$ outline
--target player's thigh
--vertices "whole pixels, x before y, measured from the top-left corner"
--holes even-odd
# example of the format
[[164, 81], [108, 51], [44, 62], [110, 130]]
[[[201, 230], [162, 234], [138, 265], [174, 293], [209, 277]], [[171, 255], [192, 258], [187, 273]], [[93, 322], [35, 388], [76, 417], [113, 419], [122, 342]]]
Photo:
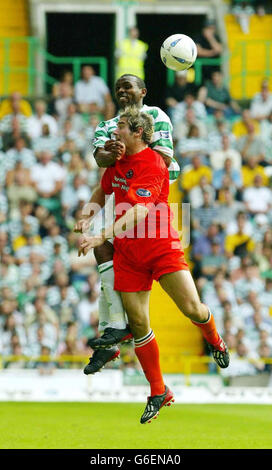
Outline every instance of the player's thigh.
[[198, 310], [201, 304], [197, 290], [193, 279], [190, 271], [186, 270], [181, 270], [176, 272], [166, 274], [161, 276], [159, 281], [162, 287], [165, 291], [173, 300], [182, 312], [186, 315], [188, 315], [192, 312]]
[[113, 258], [114, 251], [113, 244], [108, 241], [105, 241], [104, 244], [95, 248], [94, 249], [94, 254], [98, 265], [112, 260]]
[[138, 292], [121, 292], [122, 301], [126, 312], [128, 317], [129, 322], [131, 329], [136, 328], [136, 329], [141, 328], [144, 324], [147, 328], [149, 325], [149, 307], [150, 291], [140, 291]]

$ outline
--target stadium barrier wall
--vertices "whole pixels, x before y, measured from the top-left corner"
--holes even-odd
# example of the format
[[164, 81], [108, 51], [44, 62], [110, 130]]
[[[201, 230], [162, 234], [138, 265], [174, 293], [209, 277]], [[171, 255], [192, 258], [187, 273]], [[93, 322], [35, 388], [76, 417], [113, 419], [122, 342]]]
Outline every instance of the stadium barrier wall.
[[[72, 364], [78, 364], [78, 367], [83, 368], [86, 364], [86, 356], [78, 355], [65, 355], [57, 357], [45, 356], [32, 357], [28, 356], [17, 356], [13, 355], [7, 356], [0, 355], [0, 371], [6, 368], [8, 364], [12, 364], [12, 370], [19, 370], [28, 366], [33, 369], [36, 365], [34, 364], [51, 363], [54, 369], [56, 367], [61, 368], [69, 366]], [[221, 371], [219, 367], [215, 365], [213, 358], [210, 356], [181, 356], [183, 367], [180, 375], [184, 376], [184, 385], [189, 386], [193, 385], [192, 378], [193, 378], [192, 369], [194, 364], [211, 364], [216, 367], [218, 372]], [[272, 358], [261, 358], [257, 360], [256, 359], [240, 358], [240, 362], [245, 361], [254, 364], [257, 362], [262, 363], [265, 365], [272, 365]], [[16, 368], [16, 361], [18, 364], [18, 368]]]
[[[149, 391], [149, 385], [123, 386], [123, 375], [121, 370], [106, 370], [94, 376], [85, 376], [81, 370], [58, 370], [51, 374], [42, 374], [37, 370], [24, 370], [16, 369], [16, 375], [13, 370], [6, 369], [0, 372], [0, 401], [31, 402], [145, 402]], [[170, 387], [174, 391], [176, 403], [201, 404], [207, 403], [216, 404], [272, 404], [272, 388], [250, 387], [225, 387], [219, 380], [212, 380], [202, 385], [189, 387], [179, 384], [177, 378], [170, 375], [165, 375], [165, 380]]]

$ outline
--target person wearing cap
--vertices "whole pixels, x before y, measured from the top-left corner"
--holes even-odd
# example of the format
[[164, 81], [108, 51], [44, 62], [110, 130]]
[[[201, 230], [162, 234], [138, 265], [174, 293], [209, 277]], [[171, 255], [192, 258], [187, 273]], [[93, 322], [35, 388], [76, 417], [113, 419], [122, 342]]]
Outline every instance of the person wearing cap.
[[[215, 21], [209, 18], [205, 20], [205, 21], [200, 35], [195, 38], [195, 42], [197, 47], [198, 58], [219, 58], [221, 55], [223, 49], [218, 36], [216, 34], [216, 30]], [[202, 78], [206, 79], [210, 78], [212, 72], [219, 69], [219, 65], [213, 66], [202, 66]]]

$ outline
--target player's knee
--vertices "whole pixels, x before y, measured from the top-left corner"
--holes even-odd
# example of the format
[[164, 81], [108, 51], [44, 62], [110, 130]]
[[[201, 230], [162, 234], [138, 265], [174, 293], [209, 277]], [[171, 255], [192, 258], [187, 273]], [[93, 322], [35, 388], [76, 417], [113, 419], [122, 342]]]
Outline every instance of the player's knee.
[[183, 311], [184, 315], [191, 319], [195, 321], [202, 320], [202, 307], [200, 302], [196, 300], [191, 300], [187, 302], [183, 309]]
[[104, 244], [98, 247], [94, 248], [94, 254], [98, 265], [109, 261], [113, 259], [113, 255], [114, 251], [112, 243], [111, 243], [107, 241]]
[[133, 336], [137, 338], [145, 336], [148, 332], [148, 328], [146, 320], [142, 318], [136, 318], [134, 319], [129, 319], [129, 325], [132, 332]]

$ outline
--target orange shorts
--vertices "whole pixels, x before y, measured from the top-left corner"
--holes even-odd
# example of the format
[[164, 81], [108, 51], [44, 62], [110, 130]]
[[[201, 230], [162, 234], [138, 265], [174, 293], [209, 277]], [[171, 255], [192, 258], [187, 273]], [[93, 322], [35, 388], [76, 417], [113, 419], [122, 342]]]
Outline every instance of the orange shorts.
[[180, 241], [177, 239], [136, 239], [122, 239], [114, 238], [114, 253], [113, 262], [115, 278], [114, 285], [115, 290], [123, 292], [134, 292], [151, 290], [153, 281], [154, 280], [158, 281], [163, 274], [171, 273], [181, 270], [189, 270], [188, 264], [186, 263]]

